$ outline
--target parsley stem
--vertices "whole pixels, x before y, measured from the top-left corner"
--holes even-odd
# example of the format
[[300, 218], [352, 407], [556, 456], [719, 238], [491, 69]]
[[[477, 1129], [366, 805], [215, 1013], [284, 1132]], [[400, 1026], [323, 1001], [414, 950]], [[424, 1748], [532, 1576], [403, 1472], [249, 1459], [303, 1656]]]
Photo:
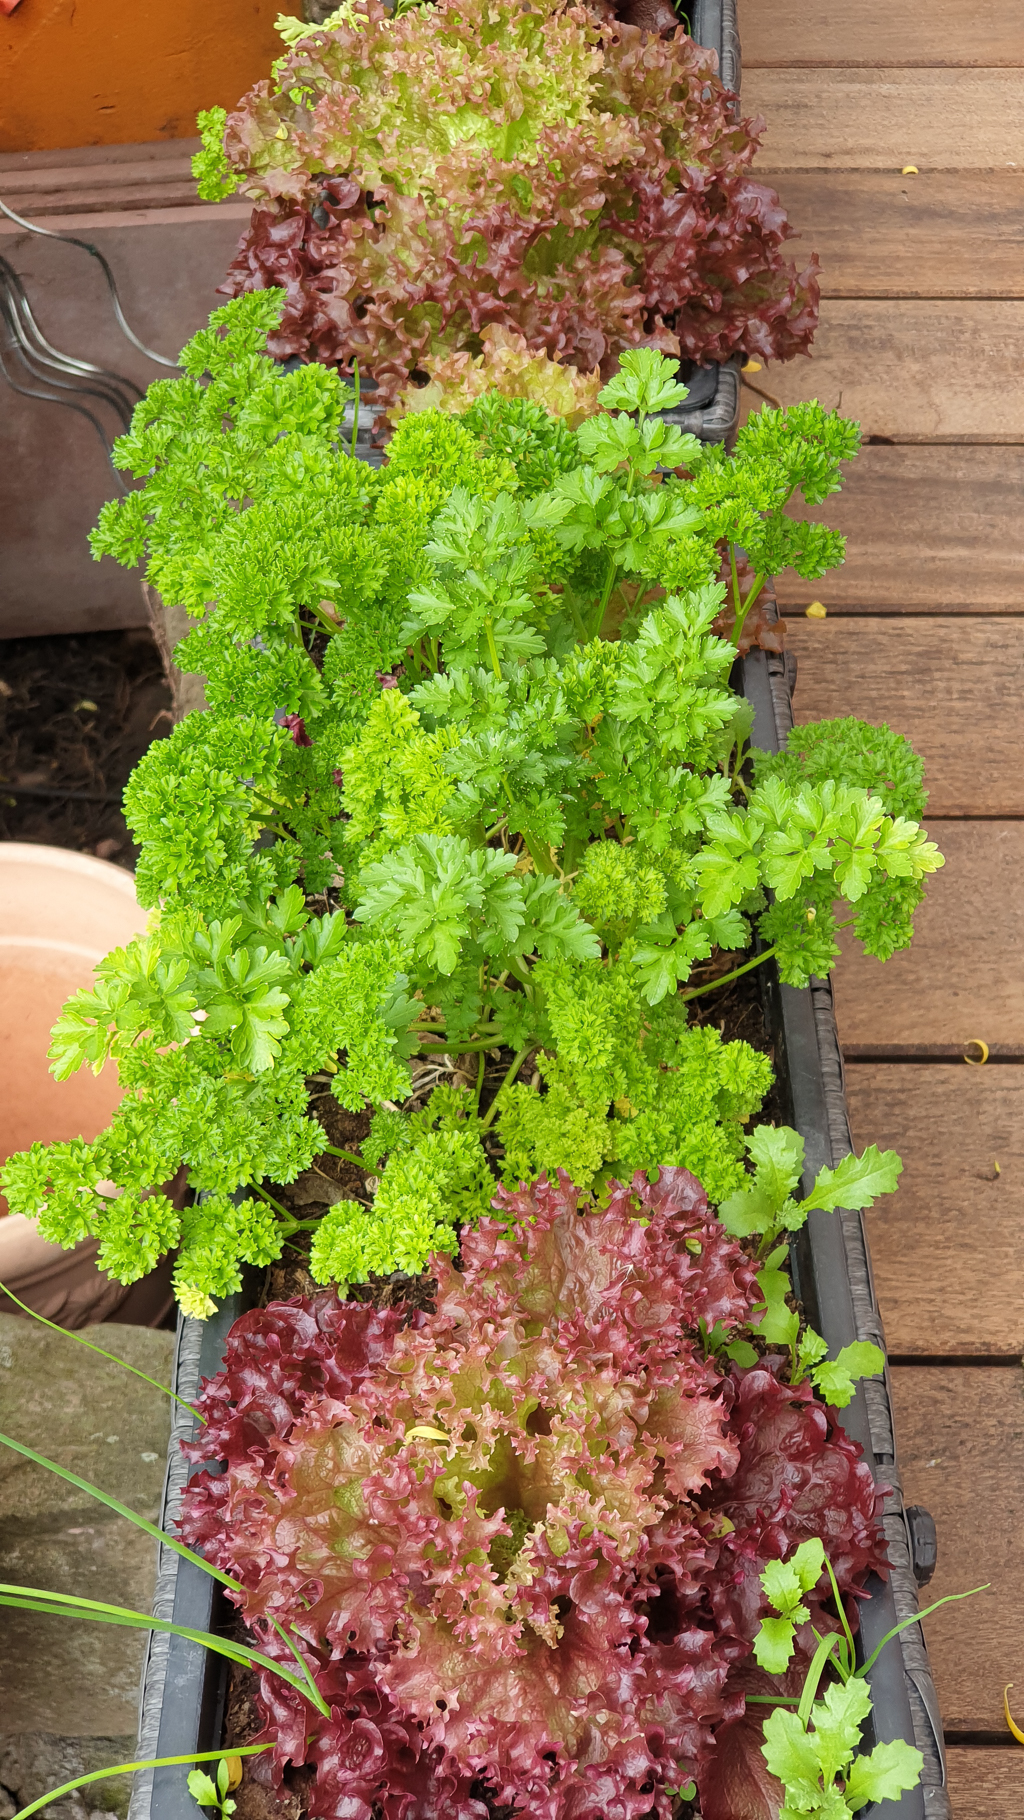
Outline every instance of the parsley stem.
[[491, 617], [487, 616], [484, 620], [484, 626], [488, 649], [494, 674], [498, 680], [502, 681], [502, 674], [496, 645], [494, 637]]
[[354, 1153], [345, 1149], [339, 1148], [328, 1143], [323, 1145], [323, 1153], [330, 1155], [349, 1162], [363, 1170], [367, 1169], [368, 1165], [364, 1162]]
[[315, 616], [321, 628], [331, 636], [338, 636], [342, 628], [337, 622], [333, 620], [317, 606], [307, 603], [307, 610]]
[[[729, 548], [730, 571], [731, 575], [734, 619], [734, 630], [739, 621], [741, 604], [735, 548], [735, 544], [730, 541]], [[732, 642], [737, 643], [735, 636]]]
[[734, 545], [730, 544], [730, 562], [733, 582], [735, 618], [731, 642], [738, 648], [746, 620], [764, 585], [765, 575], [756, 576], [749, 592], [743, 601], [740, 596]]
[[252, 1186], [255, 1192], [281, 1215], [290, 1222], [294, 1222], [294, 1215], [278, 1201], [260, 1184], [253, 1183]]
[[489, 1110], [482, 1122], [482, 1128], [485, 1132], [492, 1123], [497, 1113], [501, 1096], [504, 1091], [514, 1080], [518, 1072], [530, 1051], [532, 1045], [522, 1049], [517, 1053], [496, 1094]]
[[454, 1057], [465, 1054], [474, 1053], [500, 1047], [500, 1041], [496, 1033], [487, 1036], [466, 1040], [426, 1042], [420, 1044], [419, 1049], [420, 1054], [449, 1054]]
[[570, 593], [568, 600], [569, 609], [578, 637], [579, 642], [585, 644], [587, 640], [587, 632], [586, 627], [575, 601]]
[[590, 634], [591, 640], [598, 637], [606, 609], [618, 572], [618, 565], [615, 557], [612, 553], [609, 557], [604, 587], [599, 603], [597, 613]]
[[713, 980], [706, 985], [681, 994], [681, 998], [685, 1002], [702, 995], [732, 981], [756, 967], [775, 954], [777, 948], [773, 945], [735, 969]]

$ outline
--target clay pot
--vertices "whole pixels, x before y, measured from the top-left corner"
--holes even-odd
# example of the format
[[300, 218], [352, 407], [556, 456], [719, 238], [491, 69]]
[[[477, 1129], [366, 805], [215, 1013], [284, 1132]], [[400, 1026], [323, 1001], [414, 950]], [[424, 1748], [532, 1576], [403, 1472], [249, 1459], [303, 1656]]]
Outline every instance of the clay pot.
[[[33, 1143], [95, 1137], [108, 1122], [122, 1095], [115, 1066], [108, 1063], [97, 1077], [86, 1068], [59, 1084], [48, 1070], [50, 1031], [66, 999], [80, 987], [91, 987], [94, 965], [112, 948], [125, 944], [145, 930], [146, 916], [137, 904], [133, 877], [121, 868], [90, 856], [34, 844], [0, 843], [0, 1159]], [[32, 1220], [10, 1212], [0, 1199], [0, 1281], [38, 1312], [71, 1328], [111, 1317], [157, 1325], [170, 1303], [166, 1280], [126, 1287], [109, 1279], [94, 1266], [99, 1243], [91, 1239], [68, 1252], [41, 1239]], [[5, 1296], [0, 1298], [4, 1311], [18, 1312]]]

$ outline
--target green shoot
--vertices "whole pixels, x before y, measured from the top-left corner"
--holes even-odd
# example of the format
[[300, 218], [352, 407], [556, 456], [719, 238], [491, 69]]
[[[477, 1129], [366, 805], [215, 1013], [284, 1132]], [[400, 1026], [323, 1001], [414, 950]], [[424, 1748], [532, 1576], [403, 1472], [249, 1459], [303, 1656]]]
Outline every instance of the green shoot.
[[8, 1436], [0, 1433], [0, 1443], [65, 1480], [127, 1520], [165, 1546], [231, 1590], [241, 1591], [240, 1583], [213, 1566], [179, 1540], [87, 1480]]
[[[159, 1768], [217, 1760], [223, 1756], [223, 1749], [215, 1751], [194, 1753], [188, 1755], [139, 1760], [113, 1765], [73, 1779], [35, 1800], [17, 1813], [12, 1820], [29, 1820], [32, 1815], [66, 1795], [91, 1784], [119, 1775]], [[262, 1753], [274, 1747], [271, 1742], [231, 1747], [231, 1755], [240, 1757]]]
[[[90, 1482], [10, 1437], [0, 1434], [0, 1443], [45, 1468], [95, 1499], [142, 1530], [230, 1590], [238, 1592], [242, 1590], [240, 1583], [217, 1568], [177, 1539]], [[306, 1661], [293, 1640], [276, 1619], [271, 1618], [270, 1622], [287, 1646], [301, 1669], [305, 1685], [301, 1690], [320, 1708], [321, 1699]]]
[[114, 1354], [108, 1352], [77, 1332], [62, 1327], [46, 1318], [19, 1299], [9, 1287], [0, 1282], [0, 1293], [6, 1296], [27, 1314], [46, 1327], [69, 1338], [93, 1351], [106, 1360], [117, 1365], [174, 1400], [191, 1415], [205, 1425], [207, 1420], [201, 1413], [174, 1391]]
[[313, 1703], [324, 1716], [328, 1716], [329, 1708], [308, 1677], [300, 1678], [260, 1652], [204, 1631], [180, 1625], [108, 1603], [31, 1587], [0, 1583], [0, 1604], [13, 1609], [116, 1625], [123, 1628], [147, 1630], [180, 1636], [244, 1666], [259, 1668], [276, 1676]]
[[202, 1770], [194, 1769], [187, 1778], [189, 1792], [200, 1807], [214, 1807], [225, 1820], [235, 1811], [237, 1803], [229, 1797], [230, 1781], [230, 1770], [227, 1758], [222, 1756], [217, 1768], [215, 1781]]

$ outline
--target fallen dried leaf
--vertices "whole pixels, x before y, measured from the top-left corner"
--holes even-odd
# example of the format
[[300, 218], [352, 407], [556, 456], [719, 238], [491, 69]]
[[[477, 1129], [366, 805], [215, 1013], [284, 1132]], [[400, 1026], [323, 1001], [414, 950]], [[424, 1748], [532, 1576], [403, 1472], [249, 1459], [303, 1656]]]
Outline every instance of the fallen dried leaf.
[[805, 611], [807, 617], [819, 619], [823, 619], [827, 617], [827, 609], [821, 601], [812, 601], [807, 607]]

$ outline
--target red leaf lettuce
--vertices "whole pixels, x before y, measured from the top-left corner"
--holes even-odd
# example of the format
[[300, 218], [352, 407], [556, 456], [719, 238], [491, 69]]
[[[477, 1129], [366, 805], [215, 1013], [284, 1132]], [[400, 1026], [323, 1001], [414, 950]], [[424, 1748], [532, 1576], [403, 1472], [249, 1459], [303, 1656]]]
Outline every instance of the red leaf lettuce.
[[[856, 1448], [808, 1388], [781, 1383], [776, 1360], [726, 1374], [703, 1350], [697, 1323], [736, 1330], [759, 1299], [753, 1264], [723, 1231], [694, 1176], [668, 1167], [653, 1187], [641, 1173], [601, 1210], [585, 1210], [565, 1176], [499, 1197], [510, 1226], [493, 1219], [462, 1235], [462, 1269], [438, 1259], [436, 1313], [399, 1316], [324, 1294], [247, 1313], [231, 1330], [225, 1367], [200, 1399], [208, 1426], [189, 1452], [195, 1461], [224, 1461], [223, 1475], [198, 1474], [187, 1490], [182, 1534], [244, 1583], [243, 1614], [271, 1654], [284, 1648], [264, 1623], [270, 1615], [294, 1628], [332, 1713], [323, 1721], [286, 1685], [265, 1673], [260, 1692], [279, 1777], [285, 1760], [316, 1765], [309, 1813], [349, 1820], [484, 1817], [484, 1795], [539, 1820], [630, 1820], [671, 1814], [670, 1788], [696, 1773], [709, 1820], [715, 1817], [719, 1730], [730, 1740], [721, 1770], [761, 1788], [742, 1725], [752, 1637], [765, 1608], [757, 1575], [811, 1533], [824, 1535], [844, 1593], [884, 1564], [875, 1485]], [[818, 1626], [832, 1622], [819, 1608], [828, 1583], [810, 1603]]]
[[512, 0], [443, 0], [391, 17], [376, 0], [357, 0], [347, 21], [303, 37], [228, 117], [223, 144], [230, 176], [257, 206], [222, 290], [227, 295], [279, 285], [288, 297], [270, 352], [362, 367], [379, 385], [378, 401], [390, 407], [409, 380], [459, 352], [485, 356], [487, 327], [524, 337], [529, 353], [610, 377], [622, 349], [644, 343], [696, 361], [721, 360], [738, 351], [776, 361], [806, 351], [817, 321], [817, 258], [798, 271], [781, 250], [792, 231], [776, 193], [750, 176], [762, 121], [733, 119], [732, 98], [714, 73], [713, 57], [678, 30], [666, 38], [557, 0], [522, 8]]

